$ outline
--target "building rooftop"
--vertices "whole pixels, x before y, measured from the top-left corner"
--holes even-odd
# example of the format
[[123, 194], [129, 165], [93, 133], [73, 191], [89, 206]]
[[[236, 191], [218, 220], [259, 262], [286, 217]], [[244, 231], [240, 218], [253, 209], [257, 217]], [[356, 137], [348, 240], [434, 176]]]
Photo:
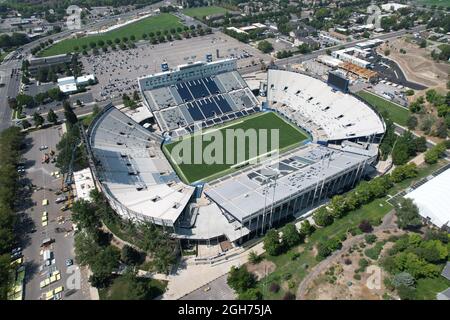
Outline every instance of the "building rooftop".
[[76, 195], [78, 199], [90, 200], [90, 192], [95, 189], [95, 185], [91, 172], [89, 168], [88, 168], [73, 173], [75, 186], [76, 188]]
[[[248, 170], [225, 177], [210, 185], [205, 188], [206, 195], [237, 220], [241, 221], [248, 218], [274, 203], [314, 187], [322, 180], [331, 177], [352, 166], [362, 164], [370, 158], [362, 155], [348, 153], [317, 145], [311, 144], [307, 146], [284, 155], [275, 163], [267, 162]], [[279, 172], [275, 194], [273, 190], [273, 183], [269, 183], [270, 172], [275, 170]]]
[[170, 225], [176, 221], [188, 203], [195, 189], [181, 182], [166, 159], [160, 147], [162, 141], [160, 137], [148, 131], [113, 106], [105, 108], [90, 129], [89, 136], [89, 144], [96, 162], [97, 177], [100, 181], [105, 192], [127, 210], [146, 219]]
[[438, 227], [448, 226], [450, 221], [450, 199], [449, 195], [450, 185], [450, 169], [447, 170], [433, 178], [406, 195], [405, 197], [412, 199], [414, 203], [418, 206], [420, 215]]
[[367, 137], [384, 133], [385, 129], [384, 123], [374, 110], [364, 103], [351, 95], [334, 90], [322, 81], [300, 73], [281, 70], [268, 70], [268, 100], [272, 107], [280, 111], [296, 123], [303, 127], [310, 128], [314, 126], [318, 129], [317, 135], [321, 136], [321, 140], [345, 140], [360, 137]]

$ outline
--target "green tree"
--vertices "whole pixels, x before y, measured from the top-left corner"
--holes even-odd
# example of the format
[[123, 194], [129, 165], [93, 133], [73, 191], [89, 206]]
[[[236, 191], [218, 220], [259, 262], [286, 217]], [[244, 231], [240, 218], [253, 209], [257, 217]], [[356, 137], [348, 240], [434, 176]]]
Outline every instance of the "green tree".
[[34, 98], [28, 95], [23, 94], [19, 94], [16, 98], [17, 106], [21, 107], [32, 108], [36, 105], [35, 104]]
[[297, 229], [293, 223], [289, 223], [283, 228], [282, 235], [282, 242], [289, 248], [290, 248], [298, 244], [302, 240], [300, 235], [297, 230]]
[[273, 45], [269, 42], [265, 40], [263, 40], [259, 42], [257, 48], [264, 53], [268, 53], [272, 51], [273, 51]]
[[314, 226], [310, 224], [309, 220], [304, 220], [301, 224], [299, 233], [304, 237], [311, 235], [315, 230], [315, 228]]
[[274, 256], [278, 255], [282, 252], [283, 248], [283, 246], [281, 242], [280, 243], [279, 235], [277, 231], [273, 229], [270, 229], [266, 234], [264, 238], [264, 248], [268, 254]]
[[35, 125], [35, 126], [39, 127], [39, 126], [43, 125], [44, 121], [45, 121], [43, 117], [39, 114], [36, 111], [33, 115], [33, 121]]
[[253, 250], [249, 252], [249, 262], [253, 264], [258, 264], [260, 261], [261, 263], [262, 257], [257, 254], [254, 250]]
[[50, 123], [56, 124], [58, 120], [58, 117], [53, 110], [54, 109], [49, 109], [49, 111], [47, 115], [47, 121], [52, 122]]
[[397, 288], [403, 285], [403, 286], [410, 287], [414, 287], [415, 285], [415, 281], [414, 277], [410, 274], [406, 272], [401, 272], [397, 274], [396, 274], [392, 280], [392, 284]]
[[313, 218], [316, 225], [323, 227], [327, 226], [333, 223], [333, 218], [329, 212], [328, 211], [326, 207], [322, 207], [315, 211], [314, 215], [313, 213]]
[[92, 233], [101, 226], [100, 220], [96, 213], [95, 207], [92, 204], [92, 203], [83, 199], [81, 199], [74, 202], [72, 209], [72, 218], [75, 223], [82, 229], [88, 230], [88, 232]]
[[404, 164], [408, 161], [409, 157], [408, 147], [406, 144], [402, 143], [397, 143], [394, 148], [392, 152], [392, 159], [394, 164], [396, 165], [400, 165]]
[[422, 224], [420, 215], [417, 206], [413, 203], [412, 199], [404, 198], [400, 202], [396, 209], [397, 220], [397, 224], [401, 229], [415, 228], [420, 227]]
[[239, 292], [238, 299], [241, 300], [262, 300], [263, 298], [263, 297], [259, 289], [253, 288], [252, 288], [240, 293]]
[[29, 121], [25, 119], [21, 121], [21, 126], [22, 124], [23, 129], [27, 129], [31, 127], [31, 125]]
[[139, 251], [128, 245], [124, 245], [121, 251], [121, 260], [125, 263], [129, 265], [135, 265], [139, 264], [143, 262], [142, 255]]
[[78, 121], [78, 119], [71, 106], [70, 107], [70, 103], [66, 100], [63, 104], [64, 114], [66, 121], [69, 125], [73, 125], [77, 123]]
[[256, 279], [254, 275], [248, 271], [246, 267], [242, 266], [238, 268], [233, 266], [230, 270], [227, 280], [228, 285], [238, 293], [240, 294], [256, 286]]
[[410, 116], [407, 120], [407, 122], [406, 123], [409, 130], [413, 130], [417, 127], [418, 123], [418, 120], [416, 116]]
[[49, 90], [48, 89], [47, 93], [50, 98], [55, 101], [62, 101], [64, 99], [64, 95], [59, 88], [53, 88]]

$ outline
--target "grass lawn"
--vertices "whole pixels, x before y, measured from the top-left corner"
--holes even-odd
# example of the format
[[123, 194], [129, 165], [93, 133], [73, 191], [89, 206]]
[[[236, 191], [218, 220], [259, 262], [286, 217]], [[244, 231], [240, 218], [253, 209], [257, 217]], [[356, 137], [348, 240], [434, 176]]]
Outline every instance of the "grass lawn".
[[9, 54], [9, 51], [3, 51], [5, 52], [0, 53], [0, 63], [2, 62], [5, 57]]
[[199, 20], [203, 20], [203, 17], [206, 16], [214, 14], [224, 14], [229, 11], [228, 10], [224, 8], [216, 6], [208, 6], [204, 7], [201, 7], [184, 9], [183, 12], [184, 14], [197, 19]]
[[[127, 294], [129, 291], [129, 283], [127, 282], [125, 277], [119, 276], [114, 279], [111, 285], [107, 288], [99, 289], [100, 300], [129, 300], [129, 296]], [[150, 300], [155, 298], [163, 294], [168, 283], [154, 279], [139, 278], [140, 281], [146, 282], [147, 286], [149, 289], [147, 295], [146, 300]]]
[[361, 91], [356, 94], [359, 96], [382, 114], [385, 110], [389, 115], [390, 119], [394, 122], [399, 124], [406, 127], [406, 122], [409, 116], [409, 111], [405, 108], [399, 106], [387, 100], [376, 95], [370, 93], [366, 91]]
[[94, 116], [91, 112], [91, 114], [84, 116], [80, 117], [79, 119], [82, 123], [85, 128], [88, 128], [89, 126], [92, 122], [94, 118]]
[[[276, 145], [272, 146], [271, 139], [271, 129], [279, 129], [279, 150], [284, 151], [299, 144], [303, 141], [308, 138], [307, 134], [287, 122], [274, 113], [260, 113], [256, 115], [240, 119], [234, 122], [206, 130], [202, 135], [201, 150], [205, 150], [209, 145], [211, 145], [204, 154], [210, 154], [218, 159], [215, 163], [207, 164], [203, 161], [199, 164], [194, 164], [194, 156], [195, 150], [193, 137], [199, 135], [195, 134], [178, 141], [165, 145], [163, 149], [177, 172], [188, 184], [200, 180], [209, 180], [238, 169], [246, 165], [246, 161], [267, 153], [276, 149]], [[187, 163], [182, 163], [177, 165], [170, 155], [176, 145], [182, 142], [185, 143], [191, 151], [191, 164]], [[249, 129], [255, 129], [254, 136], [255, 140], [245, 135], [245, 143], [238, 143], [238, 139], [235, 135], [227, 139], [226, 132], [229, 129], [246, 131]], [[266, 150], [258, 148], [262, 135], [261, 129], [267, 129], [267, 139], [261, 141], [267, 141]], [[206, 152], [214, 146], [216, 141], [217, 147], [215, 151]], [[250, 153], [250, 145], [255, 146], [254, 154]], [[205, 137], [211, 138], [211, 141], [204, 141]], [[230, 157], [230, 161], [227, 161], [226, 155]], [[219, 139], [223, 139], [223, 143]], [[245, 155], [241, 154], [245, 151]], [[223, 156], [220, 156], [221, 151]]]
[[[295, 294], [299, 284], [310, 269], [318, 263], [311, 251], [315, 245], [329, 238], [337, 236], [347, 232], [348, 230], [358, 226], [361, 220], [365, 219], [370, 220], [383, 218], [393, 207], [386, 201], [387, 197], [383, 198], [377, 199], [366, 205], [349, 213], [342, 218], [334, 221], [332, 225], [318, 229], [310, 236], [307, 243], [298, 246], [291, 249], [285, 253], [278, 256], [270, 256], [264, 253], [264, 258], [273, 262], [276, 266], [276, 270], [257, 283], [258, 287], [261, 291], [265, 299], [281, 299], [287, 291]], [[436, 293], [442, 291], [450, 286], [450, 281], [446, 281], [441, 277], [434, 279], [423, 279], [418, 281], [417, 286], [418, 299], [435, 299]], [[436, 164], [423, 166], [419, 168], [418, 176], [395, 185], [388, 193], [392, 195], [427, 176], [437, 169], [446, 164], [446, 162], [442, 161]], [[279, 292], [275, 293], [269, 291], [269, 287], [272, 282], [279, 284], [281, 288]], [[300, 252], [299, 256], [294, 260], [293, 255]], [[291, 282], [291, 288], [288, 286]]]
[[450, 287], [450, 281], [441, 276], [437, 276], [439, 277], [433, 278], [419, 279], [416, 284], [416, 300], [436, 300], [436, 294]]
[[439, 7], [440, 6], [446, 7], [450, 7], [450, 0], [416, 0], [413, 2], [415, 2], [419, 4], [424, 4], [428, 6], [435, 5]]
[[443, 160], [438, 161], [440, 162], [430, 165], [423, 165], [419, 167], [419, 169], [417, 177], [410, 179], [405, 180], [399, 183], [394, 185], [389, 191], [389, 195], [393, 196], [399, 192], [405, 189], [406, 189], [416, 182], [426, 177], [432, 173], [439, 168], [447, 164], [447, 161]]
[[[365, 205], [358, 209], [349, 213], [341, 219], [335, 220], [332, 225], [318, 229], [312, 234], [307, 243], [291, 249], [287, 252], [278, 256], [271, 256], [265, 255], [266, 259], [276, 264], [276, 270], [258, 283], [258, 286], [261, 290], [265, 299], [281, 299], [287, 291], [291, 291], [291, 293], [295, 294], [299, 284], [306, 275], [309, 269], [315, 266], [318, 262], [311, 251], [316, 244], [330, 238], [347, 232], [347, 230], [358, 226], [362, 219], [375, 219], [384, 217], [393, 207], [383, 199], [377, 199], [369, 204]], [[268, 288], [272, 282], [278, 283], [282, 289], [277, 293], [270, 292]], [[292, 259], [294, 254], [300, 250], [303, 250], [295, 260]], [[290, 283], [292, 288], [288, 287]]]
[[146, 18], [100, 35], [94, 35], [75, 39], [67, 39], [57, 43], [46, 49], [41, 52], [39, 56], [48, 56], [73, 52], [76, 45], [82, 50], [82, 45], [87, 45], [89, 49], [89, 42], [97, 42], [101, 40], [105, 41], [109, 40], [113, 41], [117, 38], [122, 39], [122, 37], [126, 37], [130, 38], [131, 34], [135, 36], [137, 40], [142, 39], [142, 34], [152, 32], [168, 30], [174, 28], [183, 27], [183, 25], [179, 19], [173, 15], [166, 13], [155, 16]]

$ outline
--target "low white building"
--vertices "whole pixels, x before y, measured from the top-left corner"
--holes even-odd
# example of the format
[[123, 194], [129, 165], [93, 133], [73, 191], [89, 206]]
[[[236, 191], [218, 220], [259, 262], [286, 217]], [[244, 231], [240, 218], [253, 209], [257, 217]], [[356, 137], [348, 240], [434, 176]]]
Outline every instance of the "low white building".
[[450, 169], [447, 170], [433, 178], [406, 195], [405, 197], [412, 199], [419, 209], [419, 213], [423, 218], [439, 228], [450, 228]]
[[89, 81], [95, 81], [95, 76], [92, 74], [88, 74], [90, 75], [79, 76], [81, 77], [76, 78], [76, 84], [79, 85], [85, 85], [89, 84]]
[[331, 55], [335, 58], [345, 62], [349, 62], [354, 64], [360, 67], [367, 68], [369, 67], [371, 63], [370, 62], [360, 58], [357, 56], [361, 56], [365, 57], [369, 55], [369, 52], [359, 49], [355, 47], [350, 47], [352, 48], [347, 48], [340, 50], [333, 51]]
[[77, 199], [83, 199], [89, 201], [91, 200], [90, 196], [90, 192], [95, 189], [95, 185], [91, 172], [89, 168], [87, 168], [73, 173], [74, 178], [74, 182], [76, 189], [76, 193]]
[[69, 93], [69, 94], [77, 91], [79, 86], [90, 84], [89, 83], [90, 80], [95, 81], [95, 77], [93, 74], [92, 74], [81, 76], [77, 78], [73, 76], [66, 77], [58, 79], [57, 82], [59, 89], [64, 93]]
[[381, 6], [382, 10], [387, 11], [385, 12], [390, 12], [397, 11], [402, 8], [406, 8], [410, 6], [408, 5], [397, 3], [388, 3], [386, 4], [382, 4]]
[[340, 60], [327, 55], [319, 55], [316, 59], [317, 61], [330, 67], [338, 67], [341, 63], [342, 65], [342, 61]]
[[61, 92], [66, 93], [70, 93], [75, 92], [77, 91], [77, 87], [75, 77], [73, 76], [68, 76], [70, 77], [59, 78], [57, 81], [58, 86]]

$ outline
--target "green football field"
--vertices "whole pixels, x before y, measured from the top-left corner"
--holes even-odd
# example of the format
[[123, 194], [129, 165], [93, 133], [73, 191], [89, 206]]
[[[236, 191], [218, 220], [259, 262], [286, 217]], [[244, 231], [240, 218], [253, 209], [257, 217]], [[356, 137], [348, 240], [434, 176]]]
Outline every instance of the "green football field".
[[[180, 140], [164, 145], [163, 149], [167, 157], [181, 178], [187, 183], [191, 183], [199, 181], [209, 181], [242, 168], [248, 165], [250, 161], [259, 159], [264, 155], [268, 155], [277, 149], [280, 153], [298, 145], [302, 142], [308, 139], [308, 135], [304, 132], [290, 124], [274, 113], [269, 112], [267, 113], [261, 113], [243, 118], [215, 127], [209, 128], [200, 134], [195, 133]], [[182, 142], [190, 154], [191, 163], [181, 163], [177, 164], [175, 160], [177, 156], [186, 157], [190, 157], [182, 151], [176, 151], [175, 147]], [[255, 129], [253, 137], [246, 135], [239, 144], [237, 136], [228, 134], [236, 132], [227, 129], [237, 130], [241, 129], [245, 132], [251, 132], [247, 129]], [[271, 144], [272, 134], [271, 129], [278, 129], [278, 148], [276, 148], [276, 144]], [[194, 164], [194, 154], [196, 150], [201, 150], [199, 155], [205, 155], [205, 157], [200, 157], [202, 162]], [[207, 155], [212, 155], [219, 163], [209, 163], [205, 161]], [[194, 146], [194, 137], [201, 137], [198, 148]], [[250, 152], [250, 145], [255, 146], [254, 153]], [[259, 129], [267, 129], [267, 135], [265, 136], [263, 131], [259, 131]], [[259, 145], [267, 141], [264, 147], [260, 148]], [[245, 155], [241, 154], [243, 149]], [[222, 152], [222, 156], [218, 155]], [[219, 142], [221, 138], [222, 143]]]
[[184, 8], [183, 13], [189, 16], [200, 20], [204, 18], [203, 17], [215, 14], [224, 14], [229, 11], [228, 10], [222, 7], [214, 6], [208, 6], [204, 7], [197, 7], [185, 9]]
[[178, 18], [171, 14], [166, 13], [162, 13], [159, 15], [145, 18], [136, 22], [131, 23], [120, 28], [107, 32], [103, 34], [63, 40], [43, 50], [40, 54], [40, 56], [48, 56], [73, 52], [76, 45], [81, 50], [82, 46], [87, 45], [89, 50], [91, 41], [96, 43], [100, 40], [106, 41], [109, 40], [113, 41], [117, 38], [121, 40], [126, 36], [129, 40], [132, 35], [138, 40], [142, 39], [142, 35], [145, 33], [149, 34], [151, 32], [155, 33], [159, 31], [163, 32], [165, 30], [176, 29], [179, 27], [183, 28], [184, 26]]

